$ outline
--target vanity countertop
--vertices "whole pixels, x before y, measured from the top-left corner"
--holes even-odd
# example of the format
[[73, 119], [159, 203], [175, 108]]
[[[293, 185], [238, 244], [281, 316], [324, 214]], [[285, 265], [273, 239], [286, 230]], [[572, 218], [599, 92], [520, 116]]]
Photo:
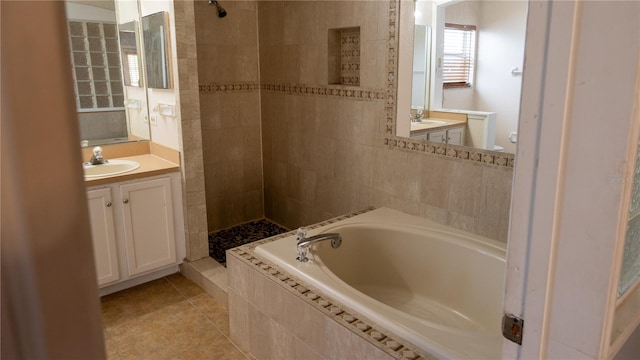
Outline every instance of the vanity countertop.
[[85, 178], [85, 184], [87, 187], [135, 179], [145, 177], [158, 175], [180, 171], [180, 166], [161, 157], [150, 154], [146, 154], [119, 158], [117, 159], [135, 161], [140, 163], [140, 167], [127, 173], [114, 175], [91, 178], [89, 179]]
[[422, 122], [429, 121], [433, 121], [444, 122], [445, 124], [438, 123], [434, 124], [416, 123], [411, 123], [410, 130], [412, 134], [422, 133], [437, 130], [445, 130], [451, 128], [457, 127], [466, 124], [466, 120], [459, 120], [439, 118], [430, 118], [426, 119], [423, 119]]

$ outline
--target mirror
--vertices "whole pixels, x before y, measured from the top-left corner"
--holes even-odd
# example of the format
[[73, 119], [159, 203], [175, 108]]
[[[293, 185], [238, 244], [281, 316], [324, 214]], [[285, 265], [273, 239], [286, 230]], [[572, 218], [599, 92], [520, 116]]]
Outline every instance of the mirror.
[[428, 101], [430, 92], [430, 71], [431, 27], [416, 23], [414, 30], [413, 67], [411, 98], [411, 108], [416, 110], [421, 109], [429, 109]]
[[118, 25], [118, 35], [120, 43], [120, 50], [123, 72], [123, 81], [125, 86], [139, 87], [143, 86], [143, 80], [141, 76], [142, 72], [140, 71], [142, 60], [139, 55], [140, 49], [142, 48], [139, 39], [139, 35], [137, 21], [133, 21], [124, 23]]
[[[404, 108], [399, 98], [396, 131], [396, 135], [414, 139], [441, 142], [515, 154], [517, 135], [528, 1], [524, 0], [515, 1], [459, 0], [431, 1], [417, 0], [412, 10], [413, 16], [401, 13], [401, 22], [414, 20], [413, 49], [413, 72], [410, 85], [400, 74], [398, 86], [400, 95], [402, 87], [411, 89], [411, 109]], [[415, 69], [422, 67], [422, 53], [428, 54], [430, 71], [425, 71], [423, 79]], [[429, 28], [432, 34], [430, 46], [421, 47]], [[446, 133], [453, 126], [457, 129], [454, 137]], [[401, 33], [400, 47], [408, 46]], [[464, 129], [461, 136], [458, 132], [460, 123]], [[428, 84], [423, 96], [422, 85]], [[420, 117], [419, 110], [425, 114]], [[400, 29], [407, 28], [401, 24]]]
[[147, 87], [157, 89], [171, 89], [171, 85], [170, 68], [168, 52], [168, 14], [164, 11], [142, 17], [142, 23], [144, 42], [144, 47], [147, 81]]
[[126, 4], [117, 8], [113, 0], [103, 1], [68, 0], [65, 2], [71, 50], [71, 57], [80, 131], [84, 146], [89, 146], [151, 139], [147, 118], [146, 92], [141, 81], [143, 75], [139, 72], [137, 85], [132, 74], [132, 69], [141, 64], [139, 32], [135, 22], [129, 21], [120, 28], [118, 18], [138, 19], [138, 5], [134, 2], [120, 2]]

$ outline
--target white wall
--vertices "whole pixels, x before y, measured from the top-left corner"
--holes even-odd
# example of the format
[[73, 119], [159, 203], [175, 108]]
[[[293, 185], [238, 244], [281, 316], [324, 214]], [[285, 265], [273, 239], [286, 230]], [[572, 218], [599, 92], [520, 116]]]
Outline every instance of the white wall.
[[[173, 1], [169, 0], [141, 0], [141, 15], [144, 16], [163, 11], [169, 12], [169, 19], [170, 37], [169, 46], [171, 67], [172, 89], [148, 89], [148, 99], [150, 118], [155, 116], [157, 120], [156, 125], [150, 125], [152, 141], [177, 150], [181, 150], [181, 137], [178, 84], [178, 73], [176, 45], [176, 41], [175, 18], [173, 8]], [[159, 102], [174, 105], [174, 116], [163, 116], [154, 110]]]
[[[169, 47], [171, 67], [172, 89], [147, 89], [147, 96], [146, 101], [149, 121], [153, 116], [156, 120], [155, 124], [149, 125], [151, 141], [177, 150], [181, 150], [181, 137], [179, 99], [178, 94], [178, 74], [176, 44], [175, 18], [173, 10], [173, 2], [169, 0], [140, 0], [141, 17], [163, 11], [169, 14], [169, 25], [170, 30]], [[119, 23], [130, 22], [137, 18], [137, 2], [132, 0], [116, 0], [117, 11]], [[158, 103], [174, 105], [174, 116], [160, 115], [156, 108]], [[127, 87], [128, 94], [132, 97], [144, 100], [143, 95], [138, 93], [135, 88]], [[136, 128], [139, 133], [143, 133], [147, 123], [139, 122], [137, 127], [132, 126], [132, 133]], [[131, 111], [141, 117], [144, 111], [140, 112]]]
[[[446, 7], [445, 23], [451, 23], [467, 25], [475, 25], [479, 27], [480, 8], [482, 3], [477, 1], [463, 1]], [[474, 81], [472, 88], [458, 88], [444, 89], [442, 97], [442, 108], [473, 110], [481, 110], [476, 108], [474, 100], [476, 90]]]
[[457, 88], [443, 90], [442, 108], [496, 112], [496, 144], [504, 147], [506, 152], [515, 153], [515, 145], [508, 140], [509, 133], [517, 131], [521, 88], [521, 76], [513, 77], [510, 70], [514, 67], [522, 68], [523, 64], [527, 9], [527, 1], [464, 1], [446, 7], [446, 22], [473, 25], [477, 25], [477, 52], [474, 79], [472, 88]]
[[474, 110], [496, 112], [496, 144], [504, 147], [505, 152], [514, 153], [516, 146], [508, 140], [509, 133], [517, 131], [519, 112], [522, 76], [513, 77], [510, 70], [514, 67], [522, 68], [523, 64], [526, 27], [527, 7], [527, 1], [487, 1], [482, 3], [480, 14], [480, 29], [478, 33], [478, 53], [474, 102]]

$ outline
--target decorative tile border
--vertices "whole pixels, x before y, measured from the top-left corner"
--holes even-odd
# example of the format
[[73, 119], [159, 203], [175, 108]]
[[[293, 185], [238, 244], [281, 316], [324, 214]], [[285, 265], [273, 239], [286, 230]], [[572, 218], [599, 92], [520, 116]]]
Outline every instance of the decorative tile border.
[[[256, 255], [254, 251], [257, 246], [296, 234], [295, 230], [272, 237], [254, 242], [229, 250], [237, 259], [250, 266], [267, 277], [272, 279], [304, 301], [366, 340], [370, 343], [397, 359], [418, 360], [435, 358], [412, 344], [395, 336], [388, 331], [382, 329], [356, 312], [344, 306], [338, 302], [330, 299], [304, 282], [292, 276], [271, 262]], [[375, 209], [373, 207], [350, 214], [337, 217], [309, 226], [308, 229], [314, 229], [359, 215]]]
[[393, 149], [425, 153], [437, 155], [448, 158], [453, 158], [471, 162], [481, 165], [502, 168], [514, 168], [514, 154], [491, 151], [462, 146], [452, 145], [400, 137], [394, 136], [384, 138], [384, 144]]
[[399, 19], [399, 0], [389, 0], [388, 39], [388, 55], [386, 69], [386, 89], [355, 89], [337, 85], [278, 84], [261, 84], [257, 82], [231, 83], [227, 84], [213, 83], [199, 85], [199, 93], [210, 93], [221, 92], [225, 93], [240, 92], [249, 92], [261, 90], [273, 92], [280, 92], [291, 95], [331, 96], [364, 101], [385, 100], [385, 135], [384, 144], [391, 149], [420, 152], [468, 161], [479, 165], [503, 168], [514, 168], [515, 154], [504, 153], [461, 146], [440, 144], [423, 140], [416, 140], [395, 136], [397, 84], [397, 64], [399, 40], [397, 36], [397, 31]]
[[385, 135], [384, 144], [391, 149], [395, 149], [427, 153], [473, 162], [477, 164], [496, 167], [513, 168], [515, 156], [514, 154], [498, 152], [461, 146], [451, 145], [399, 137], [395, 135], [397, 84], [397, 65], [399, 40], [397, 36], [397, 27], [399, 19], [399, 0], [389, 0], [388, 43], [387, 76], [385, 110], [386, 114], [385, 123]]
[[199, 85], [199, 93], [209, 93], [222, 92], [226, 93], [237, 92], [247, 92], [258, 91], [260, 88], [260, 84], [257, 82], [241, 82], [237, 83], [230, 83], [226, 84], [220, 83], [211, 83], [203, 85]]
[[261, 90], [275, 92], [282, 92], [291, 95], [312, 95], [342, 97], [357, 100], [373, 101], [376, 100], [384, 100], [386, 97], [385, 91], [378, 89], [353, 89], [341, 87], [338, 85], [318, 85], [296, 84], [261, 84], [253, 81], [249, 83], [230, 83], [226, 84], [218, 83], [212, 83], [204, 85], [199, 85], [199, 93], [211, 93], [222, 92], [226, 93], [241, 92], [249, 92]]
[[373, 101], [374, 100], [385, 100], [385, 91], [378, 89], [353, 89], [341, 87], [338, 85], [316, 85], [294, 84], [262, 84], [261, 89], [266, 91], [277, 92], [283, 92], [292, 95], [315, 95], [341, 97], [357, 100]]

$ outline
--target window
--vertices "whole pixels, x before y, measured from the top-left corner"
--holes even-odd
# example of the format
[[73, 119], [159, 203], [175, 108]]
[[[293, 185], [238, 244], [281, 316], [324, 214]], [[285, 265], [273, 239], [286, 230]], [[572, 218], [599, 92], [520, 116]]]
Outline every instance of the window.
[[120, 59], [116, 24], [109, 23], [78, 21], [69, 21], [68, 25], [71, 48], [71, 57], [75, 84], [77, 109], [119, 108], [124, 106], [124, 94], [121, 76], [121, 63]]
[[132, 86], [140, 87], [139, 63], [137, 54], [126, 54], [127, 62], [128, 75]]
[[472, 25], [461, 25], [446, 23], [444, 31], [444, 43], [443, 62], [442, 66], [443, 70], [443, 88], [467, 87], [471, 87], [473, 76], [475, 49], [476, 27]]

